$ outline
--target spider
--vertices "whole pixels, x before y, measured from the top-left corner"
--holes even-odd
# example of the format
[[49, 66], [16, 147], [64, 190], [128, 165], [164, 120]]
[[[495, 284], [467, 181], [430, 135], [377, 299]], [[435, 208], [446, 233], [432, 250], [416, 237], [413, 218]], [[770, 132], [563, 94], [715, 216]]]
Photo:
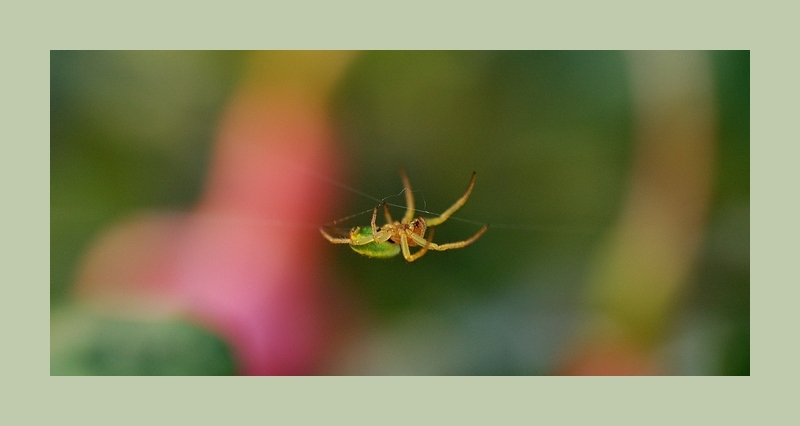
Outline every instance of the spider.
[[[414, 201], [409, 181], [404, 170], [400, 169], [401, 177], [404, 185], [407, 209], [401, 221], [394, 221], [390, 214], [386, 202], [382, 204], [387, 223], [379, 228], [376, 223], [378, 207], [373, 210], [370, 227], [356, 227], [350, 230], [349, 237], [345, 238], [339, 238], [333, 237], [326, 232], [324, 228], [319, 228], [322, 235], [330, 242], [336, 244], [349, 244], [352, 249], [362, 255], [374, 258], [391, 258], [402, 252], [404, 258], [409, 262], [417, 260], [430, 250], [442, 251], [463, 248], [474, 242], [489, 228], [485, 225], [471, 237], [466, 240], [444, 244], [432, 243], [434, 227], [443, 223], [467, 201], [475, 183], [476, 173], [473, 172], [468, 188], [462, 197], [457, 200], [454, 204], [438, 217], [426, 219], [420, 216], [414, 218]], [[411, 246], [418, 246], [422, 248], [413, 254], [409, 251]], [[424, 238], [426, 230], [430, 230], [428, 237]]]

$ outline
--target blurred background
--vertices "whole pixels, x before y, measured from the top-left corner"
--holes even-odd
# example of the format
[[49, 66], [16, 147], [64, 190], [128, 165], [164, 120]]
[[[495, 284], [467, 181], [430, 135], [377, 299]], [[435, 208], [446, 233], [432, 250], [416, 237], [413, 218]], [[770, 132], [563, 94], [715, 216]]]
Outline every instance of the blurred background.
[[[749, 52], [480, 51], [474, 52], [154, 52], [52, 51], [51, 56], [51, 375], [263, 375], [750, 375], [749, 161]], [[369, 223], [371, 211], [382, 199], [391, 204], [395, 218], [403, 214], [399, 167], [406, 169], [422, 216], [442, 212], [464, 193], [472, 171], [477, 172], [476, 186], [464, 207], [436, 230], [435, 243], [464, 240], [488, 222], [489, 231], [468, 248], [429, 253], [416, 261], [369, 259], [321, 237], [317, 228], [328, 224], [343, 231]]]

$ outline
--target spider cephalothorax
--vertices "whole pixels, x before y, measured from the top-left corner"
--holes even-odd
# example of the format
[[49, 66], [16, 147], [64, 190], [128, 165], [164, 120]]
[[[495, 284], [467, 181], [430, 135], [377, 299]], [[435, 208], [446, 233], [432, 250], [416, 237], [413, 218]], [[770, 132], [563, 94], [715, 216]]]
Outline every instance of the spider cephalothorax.
[[[397, 244], [402, 244], [402, 238], [399, 236], [404, 233], [408, 236], [408, 242], [409, 246], [413, 246], [417, 245], [412, 235], [424, 238], [425, 233], [427, 226], [424, 218], [419, 217], [408, 223], [396, 222], [392, 223], [388, 223], [382, 228], [378, 228], [378, 233], [382, 230], [385, 232], [391, 233], [390, 240]], [[386, 210], [386, 204], [383, 204], [383, 205]]]
[[[356, 227], [351, 230], [348, 238], [336, 238], [329, 235], [324, 228], [320, 228], [322, 235], [331, 242], [337, 244], [349, 244], [354, 251], [366, 256], [378, 258], [388, 258], [393, 257], [402, 252], [405, 259], [410, 262], [419, 258], [429, 250], [442, 251], [452, 249], [463, 248], [476, 240], [488, 229], [488, 225], [484, 225], [479, 231], [467, 240], [439, 245], [432, 242], [434, 227], [444, 222], [465, 203], [471, 192], [474, 185], [476, 175], [474, 171], [466, 193], [443, 213], [438, 217], [426, 219], [420, 216], [414, 219], [414, 201], [409, 182], [405, 172], [401, 169], [401, 176], [404, 185], [407, 207], [406, 212], [401, 221], [394, 221], [389, 212], [387, 205], [383, 204], [384, 212], [387, 223], [381, 227], [376, 224], [378, 206], [373, 211], [370, 227]], [[409, 247], [418, 246], [423, 248], [411, 255]], [[425, 232], [430, 229], [429, 236], [425, 239]]]

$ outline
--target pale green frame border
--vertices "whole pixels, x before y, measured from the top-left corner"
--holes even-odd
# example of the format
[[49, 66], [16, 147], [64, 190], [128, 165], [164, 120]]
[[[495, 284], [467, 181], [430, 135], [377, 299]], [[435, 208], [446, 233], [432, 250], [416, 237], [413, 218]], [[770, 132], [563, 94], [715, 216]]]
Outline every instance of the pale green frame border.
[[[766, 422], [793, 417], [790, 356], [795, 355], [796, 310], [789, 306], [796, 291], [796, 244], [785, 237], [797, 221], [796, 190], [796, 131], [787, 127], [796, 121], [797, 101], [789, 93], [797, 68], [794, 16], [787, 3], [760, 4], [757, 10], [726, 3], [693, 0], [647, 5], [635, 2], [549, 2], [545, 4], [496, 1], [477, 6], [455, 1], [369, 2], [300, 2], [277, 5], [266, 2], [205, 6], [192, 1], [172, 5], [151, 1], [113, 5], [104, 2], [22, 3], [4, 7], [2, 86], [3, 134], [2, 160], [5, 227], [4, 300], [5, 418], [53, 424], [75, 420], [91, 424], [130, 424], [204, 421], [237, 424], [246, 419], [256, 423], [325, 424], [344, 421], [374, 424], [445, 423], [467, 420], [483, 424], [531, 423], [590, 424], [606, 421], [630, 424], [710, 424]], [[251, 49], [294, 48], [599, 49], [752, 49], [751, 85], [758, 108], [752, 108], [751, 125], [758, 142], [751, 157], [757, 202], [750, 216], [756, 232], [752, 241], [753, 337], [752, 377], [668, 378], [575, 378], [553, 377], [471, 378], [338, 378], [320, 377], [296, 378], [97, 378], [49, 377], [49, 314], [49, 49]]]

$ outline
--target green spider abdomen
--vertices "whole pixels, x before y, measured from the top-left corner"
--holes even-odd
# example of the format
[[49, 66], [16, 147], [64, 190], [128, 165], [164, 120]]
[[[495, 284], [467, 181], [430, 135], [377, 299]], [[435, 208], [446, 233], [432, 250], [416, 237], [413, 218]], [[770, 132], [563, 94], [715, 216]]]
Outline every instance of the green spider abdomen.
[[[401, 251], [400, 245], [388, 242], [374, 243], [359, 245], [350, 245], [352, 250], [362, 255], [373, 258], [390, 258], [398, 255]], [[361, 228], [356, 228], [351, 231], [351, 238], [354, 238], [372, 235], [372, 229], [369, 227], [365, 227]]]

